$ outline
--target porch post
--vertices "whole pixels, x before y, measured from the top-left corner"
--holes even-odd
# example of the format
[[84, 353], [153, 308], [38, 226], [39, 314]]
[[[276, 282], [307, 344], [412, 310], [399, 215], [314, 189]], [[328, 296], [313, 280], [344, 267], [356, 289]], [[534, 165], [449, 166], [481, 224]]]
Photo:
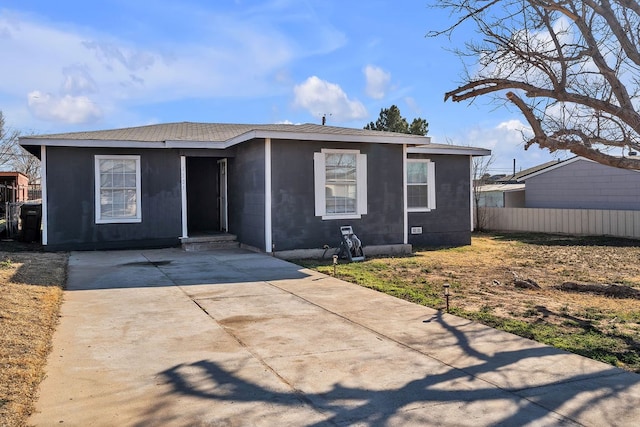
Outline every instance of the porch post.
[[475, 204], [474, 195], [474, 173], [473, 156], [469, 155], [470, 167], [470, 222], [470, 231], [473, 232], [475, 228], [474, 213], [475, 215], [474, 202]]
[[265, 138], [265, 252], [272, 253], [273, 249], [272, 236], [272, 214], [271, 210], [272, 206], [271, 193], [272, 189], [271, 170], [271, 138]]
[[182, 234], [181, 238], [185, 239], [188, 238], [187, 223], [187, 202], [186, 163], [186, 156], [180, 156], [180, 173], [181, 195], [181, 212], [182, 230]]
[[404, 233], [403, 242], [404, 244], [408, 244], [408, 213], [407, 190], [407, 145], [403, 143], [402, 154], [403, 157], [402, 162], [403, 186], [403, 230], [404, 228], [403, 235]]
[[47, 194], [47, 167], [46, 146], [42, 145], [41, 148], [41, 157], [40, 161], [41, 171], [41, 200], [42, 218], [41, 216], [42, 224], [42, 245], [48, 245], [48, 217]]

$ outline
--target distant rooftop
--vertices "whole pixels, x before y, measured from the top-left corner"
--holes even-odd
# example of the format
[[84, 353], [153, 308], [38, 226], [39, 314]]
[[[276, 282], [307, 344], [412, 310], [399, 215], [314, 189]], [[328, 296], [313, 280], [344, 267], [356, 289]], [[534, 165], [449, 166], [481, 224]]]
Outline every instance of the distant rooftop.
[[558, 164], [562, 162], [561, 160], [554, 160], [556, 161], [551, 161], [538, 165], [532, 167], [521, 171], [514, 174], [508, 175], [495, 181], [497, 183], [516, 183], [522, 178], [530, 174], [538, 172], [542, 170]]

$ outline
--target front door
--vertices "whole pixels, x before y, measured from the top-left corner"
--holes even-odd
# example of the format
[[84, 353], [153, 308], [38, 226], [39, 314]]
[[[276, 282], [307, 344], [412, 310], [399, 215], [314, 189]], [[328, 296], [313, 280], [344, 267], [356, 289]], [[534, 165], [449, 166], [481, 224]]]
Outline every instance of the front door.
[[187, 224], [189, 236], [201, 234], [207, 234], [219, 232], [221, 228], [219, 206], [218, 201], [220, 188], [218, 166], [218, 159], [209, 157], [186, 157], [187, 212]]

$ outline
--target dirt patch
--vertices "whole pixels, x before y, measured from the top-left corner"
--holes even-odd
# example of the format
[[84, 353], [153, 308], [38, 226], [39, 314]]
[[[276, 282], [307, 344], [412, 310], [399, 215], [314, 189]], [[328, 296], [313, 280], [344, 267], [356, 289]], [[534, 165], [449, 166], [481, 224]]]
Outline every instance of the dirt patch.
[[[626, 297], [640, 292], [640, 241], [624, 239], [575, 237], [532, 234], [476, 234], [470, 246], [447, 249], [417, 249], [410, 257], [372, 258], [362, 263], [339, 265], [338, 277], [418, 303], [440, 309], [444, 309], [443, 284], [450, 284], [450, 306], [453, 313], [529, 338], [640, 373], [640, 299]], [[332, 267], [316, 262], [305, 265], [332, 275]], [[568, 281], [589, 292], [577, 292], [562, 286]], [[595, 292], [601, 289], [609, 292]]]
[[[67, 254], [38, 252], [39, 245], [24, 244], [10, 245], [4, 242], [0, 245], [0, 332], [0, 425], [24, 425], [33, 408], [38, 386], [43, 377], [46, 358], [50, 350], [52, 336], [58, 320], [59, 309], [62, 299], [62, 288], [66, 279]], [[36, 252], [24, 252], [19, 249], [36, 249]]]
[[[565, 312], [569, 309], [577, 310], [597, 307], [603, 310], [614, 310], [632, 314], [640, 309], [640, 301], [612, 299], [604, 295], [569, 292], [561, 289], [562, 284], [568, 282], [583, 284], [617, 285], [635, 289], [640, 288], [640, 242], [622, 239], [594, 239], [539, 235], [527, 236], [505, 234], [501, 235], [479, 235], [473, 238], [473, 244], [466, 247], [442, 250], [426, 250], [416, 252], [416, 256], [421, 262], [430, 266], [429, 279], [438, 283], [448, 281], [455, 283], [458, 293], [455, 297], [459, 306], [466, 309], [477, 309], [489, 305], [504, 314], [526, 311], [533, 306], [543, 306], [554, 312]], [[524, 281], [535, 283], [539, 289], [518, 289], [516, 284]]]
[[640, 299], [640, 290], [628, 286], [612, 284], [613, 285], [603, 284], [579, 284], [571, 282], [566, 282], [556, 287], [558, 289], [564, 291], [595, 294], [615, 298], [625, 298]]

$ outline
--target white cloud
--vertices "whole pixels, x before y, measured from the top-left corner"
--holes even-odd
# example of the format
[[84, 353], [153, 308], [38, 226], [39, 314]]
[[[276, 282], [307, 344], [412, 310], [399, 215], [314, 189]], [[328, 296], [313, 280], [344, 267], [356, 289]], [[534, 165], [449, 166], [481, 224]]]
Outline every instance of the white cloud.
[[302, 83], [294, 87], [294, 105], [301, 107], [309, 111], [314, 116], [319, 117], [325, 114], [331, 115], [333, 120], [341, 122], [366, 118], [368, 114], [365, 107], [360, 101], [354, 100], [350, 100], [347, 95], [339, 85], [322, 80], [316, 76], [311, 76]]
[[47, 93], [43, 93], [38, 90], [28, 93], [28, 107], [32, 114], [37, 118], [43, 120], [61, 122], [71, 124], [76, 124], [92, 122], [102, 118], [102, 113], [101, 109], [85, 96], [76, 96], [66, 95], [61, 97], [57, 97]]
[[[345, 35], [329, 26], [313, 20], [313, 16], [304, 16], [294, 21], [303, 31], [294, 39], [277, 25], [279, 19], [290, 19], [282, 11], [262, 10], [231, 13], [206, 11], [205, 15], [189, 8], [179, 8], [174, 11], [183, 15], [174, 17], [200, 37], [184, 39], [142, 37], [143, 41], [122, 38], [84, 26], [77, 26], [42, 20], [37, 17], [0, 9], [0, 37], [2, 48], [3, 77], [0, 81], [0, 104], [9, 105], [14, 100], [29, 97], [29, 109], [35, 118], [55, 122], [76, 123], [80, 120], [92, 121], [103, 115], [99, 110], [126, 115], [131, 106], [168, 102], [187, 98], [260, 97], [286, 94], [295, 81], [287, 77], [289, 65], [297, 59], [332, 51], [346, 43]], [[297, 4], [286, 10], [290, 14], [297, 10]], [[80, 108], [86, 108], [85, 114], [79, 114]], [[31, 96], [37, 91], [39, 98]]]
[[508, 132], [513, 131], [517, 131], [521, 135], [523, 131], [526, 134], [531, 134], [531, 127], [516, 119], [512, 119], [501, 123], [495, 128], [498, 130], [505, 130]]
[[125, 67], [129, 71], [133, 72], [141, 70], [147, 70], [153, 66], [156, 59], [152, 53], [134, 49], [130, 49], [124, 48], [115, 43], [92, 41], [83, 41], [82, 44], [86, 49], [94, 53], [96, 58], [109, 69], [112, 69], [114, 62]]
[[433, 142], [485, 148], [492, 150], [494, 160], [490, 168], [492, 173], [510, 173], [513, 169], [513, 160], [516, 159], [516, 171], [522, 170], [553, 160], [568, 158], [570, 154], [559, 152], [552, 154], [547, 149], [542, 150], [535, 145], [524, 151], [524, 144], [523, 131], [525, 136], [530, 135], [531, 131], [528, 125], [516, 119], [501, 122], [494, 126], [488, 127], [478, 127], [464, 129], [458, 134], [443, 141], [441, 137], [433, 136]]
[[363, 70], [366, 80], [366, 87], [365, 91], [368, 96], [374, 99], [380, 99], [384, 97], [391, 78], [391, 74], [376, 66], [368, 65]]
[[97, 92], [98, 88], [96, 82], [91, 76], [87, 67], [83, 65], [73, 65], [62, 69], [63, 81], [61, 89], [61, 92], [72, 95], [77, 95]]

